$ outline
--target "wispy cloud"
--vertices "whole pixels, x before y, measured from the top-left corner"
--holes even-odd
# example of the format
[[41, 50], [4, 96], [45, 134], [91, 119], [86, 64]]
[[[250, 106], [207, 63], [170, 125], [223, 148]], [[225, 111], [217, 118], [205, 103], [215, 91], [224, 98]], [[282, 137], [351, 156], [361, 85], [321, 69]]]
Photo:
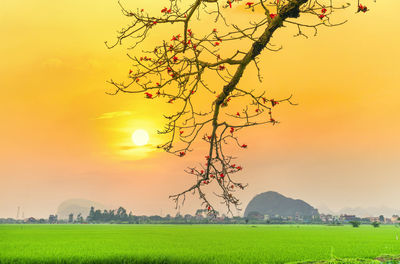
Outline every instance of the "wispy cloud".
[[99, 117], [95, 118], [96, 119], [109, 119], [121, 117], [132, 115], [132, 112], [128, 111], [117, 111], [115, 112], [109, 112], [101, 114]]

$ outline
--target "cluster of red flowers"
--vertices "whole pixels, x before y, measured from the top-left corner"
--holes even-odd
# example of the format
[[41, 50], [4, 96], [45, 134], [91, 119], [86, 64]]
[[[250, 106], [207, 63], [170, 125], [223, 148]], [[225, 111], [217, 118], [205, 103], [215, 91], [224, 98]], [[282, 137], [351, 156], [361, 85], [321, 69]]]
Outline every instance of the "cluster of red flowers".
[[232, 164], [231, 166], [232, 168], [236, 168], [238, 170], [242, 170], [242, 167], [240, 166], [236, 166], [236, 164]]
[[144, 57], [140, 57], [140, 61], [144, 61], [143, 60], [147, 61], [151, 61], [153, 59], [151, 58], [150, 58], [146, 56]]
[[171, 9], [169, 9], [165, 7], [161, 10], [161, 13], [171, 13]]
[[278, 102], [273, 99], [270, 100], [270, 101], [273, 107], [278, 104], [280, 103]]
[[358, 8], [358, 12], [360, 12], [360, 11], [365, 13], [367, 10], [368, 12], [368, 10], [367, 6], [363, 6], [362, 4], [359, 4]]

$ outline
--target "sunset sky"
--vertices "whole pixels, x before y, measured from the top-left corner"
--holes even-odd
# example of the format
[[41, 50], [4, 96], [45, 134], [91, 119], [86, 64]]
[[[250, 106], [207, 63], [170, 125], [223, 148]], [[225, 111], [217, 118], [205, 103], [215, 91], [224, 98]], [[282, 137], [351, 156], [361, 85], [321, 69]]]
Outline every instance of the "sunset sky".
[[[154, 148], [163, 141], [155, 132], [163, 126], [162, 114], [168, 107], [146, 99], [141, 95], [120, 94], [113, 96], [105, 94], [112, 89], [106, 81], [111, 79], [124, 80], [130, 68], [126, 44], [110, 50], [104, 46], [104, 41], [114, 42], [117, 30], [130, 21], [121, 14], [117, 1], [108, 0], [90, 1], [74, 0], [48, 1], [19, 1], [3, 0], [0, 12], [0, 92], [0, 217], [15, 217], [19, 205], [26, 216], [43, 217], [55, 212], [58, 205], [66, 199], [77, 198], [88, 199], [113, 207], [121, 205], [137, 214], [175, 214], [174, 204], [167, 196], [182, 190], [194, 181], [191, 177], [183, 173], [183, 169], [204, 158], [204, 152], [198, 150], [181, 159]], [[265, 51], [260, 56], [264, 82], [260, 85], [251, 74], [244, 77], [241, 87], [264, 86], [272, 99], [292, 94], [297, 106], [282, 104], [275, 110], [275, 117], [281, 124], [252, 128], [239, 136], [249, 146], [247, 150], [236, 149], [234, 154], [244, 169], [239, 177], [250, 186], [239, 194], [244, 208], [254, 195], [269, 190], [277, 191], [289, 197], [303, 199], [315, 207], [326, 206], [334, 211], [347, 206], [385, 206], [399, 209], [400, 200], [400, 50], [400, 2], [395, 0], [365, 1], [371, 11], [355, 14], [354, 9], [335, 15], [336, 20], [349, 19], [345, 25], [333, 28], [321, 28], [317, 36], [294, 38], [295, 30], [289, 27], [276, 33], [273, 43], [284, 47], [277, 53]], [[163, 6], [162, 1], [123, 1], [133, 8], [143, 7], [157, 15]], [[150, 135], [149, 146], [135, 147], [130, 139], [134, 129], [146, 129]], [[194, 213], [199, 205], [196, 196], [187, 201], [181, 212]], [[243, 22], [253, 13], [239, 9], [230, 12]], [[153, 41], [162, 41], [162, 35], [154, 35]]]

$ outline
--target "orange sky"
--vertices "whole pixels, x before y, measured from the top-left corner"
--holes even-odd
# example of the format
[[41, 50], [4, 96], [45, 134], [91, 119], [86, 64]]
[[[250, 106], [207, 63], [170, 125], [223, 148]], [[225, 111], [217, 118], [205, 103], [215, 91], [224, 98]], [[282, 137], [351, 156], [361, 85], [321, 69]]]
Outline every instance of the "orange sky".
[[[181, 190], [193, 180], [183, 173], [183, 169], [204, 156], [201, 150], [182, 159], [156, 150], [152, 146], [161, 142], [154, 131], [163, 125], [162, 113], [168, 108], [143, 99], [143, 95], [126, 95], [110, 96], [105, 94], [111, 87], [105, 82], [111, 78], [120, 79], [125, 78], [129, 67], [125, 46], [109, 50], [105, 48], [104, 41], [114, 39], [116, 30], [125, 25], [127, 19], [122, 16], [116, 1], [98, 1], [94, 4], [87, 1], [16, 1], [4, 0], [0, 12], [1, 55], [0, 68], [0, 217], [15, 217], [17, 206], [21, 206], [26, 216], [45, 216], [54, 212], [59, 203], [68, 198], [85, 198], [112, 206], [122, 205], [138, 214], [174, 213], [174, 205], [167, 196]], [[295, 32], [290, 28], [278, 32], [273, 39], [274, 44], [283, 45], [284, 49], [277, 53], [265, 51], [260, 57], [265, 80], [263, 85], [273, 99], [293, 94], [298, 106], [278, 105], [275, 116], [282, 124], [251, 129], [240, 137], [250, 148], [245, 151], [239, 150], [235, 153], [245, 169], [240, 176], [250, 186], [240, 194], [244, 207], [254, 195], [263, 191], [274, 190], [291, 197], [303, 199], [317, 207], [323, 204], [335, 210], [347, 206], [381, 206], [398, 207], [400, 200], [398, 189], [400, 185], [400, 126], [399, 119], [400, 33], [399, 0], [368, 2], [371, 10], [364, 14], [345, 13], [350, 21], [339, 28], [322, 28], [317, 36], [308, 39], [291, 37]], [[147, 129], [150, 134], [150, 146], [139, 148], [132, 147], [131, 134], [137, 128]], [[253, 68], [249, 66], [249, 71], [244, 77], [242, 87], [260, 86], [254, 76]], [[193, 213], [198, 204], [196, 198], [181, 211]], [[243, 22], [249, 15], [241, 11], [231, 11]], [[159, 4], [147, 3], [146, 10], [159, 12]], [[139, 0], [131, 0], [130, 6], [142, 6]]]

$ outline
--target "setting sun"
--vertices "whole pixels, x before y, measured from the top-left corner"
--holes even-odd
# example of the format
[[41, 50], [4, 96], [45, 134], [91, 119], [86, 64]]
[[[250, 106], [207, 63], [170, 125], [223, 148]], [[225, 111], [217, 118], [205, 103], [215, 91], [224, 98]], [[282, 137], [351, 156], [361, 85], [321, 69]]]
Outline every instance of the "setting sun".
[[132, 135], [132, 140], [135, 145], [139, 146], [143, 146], [147, 144], [149, 140], [149, 136], [146, 130], [142, 129], [137, 129], [139, 130], [134, 131]]

